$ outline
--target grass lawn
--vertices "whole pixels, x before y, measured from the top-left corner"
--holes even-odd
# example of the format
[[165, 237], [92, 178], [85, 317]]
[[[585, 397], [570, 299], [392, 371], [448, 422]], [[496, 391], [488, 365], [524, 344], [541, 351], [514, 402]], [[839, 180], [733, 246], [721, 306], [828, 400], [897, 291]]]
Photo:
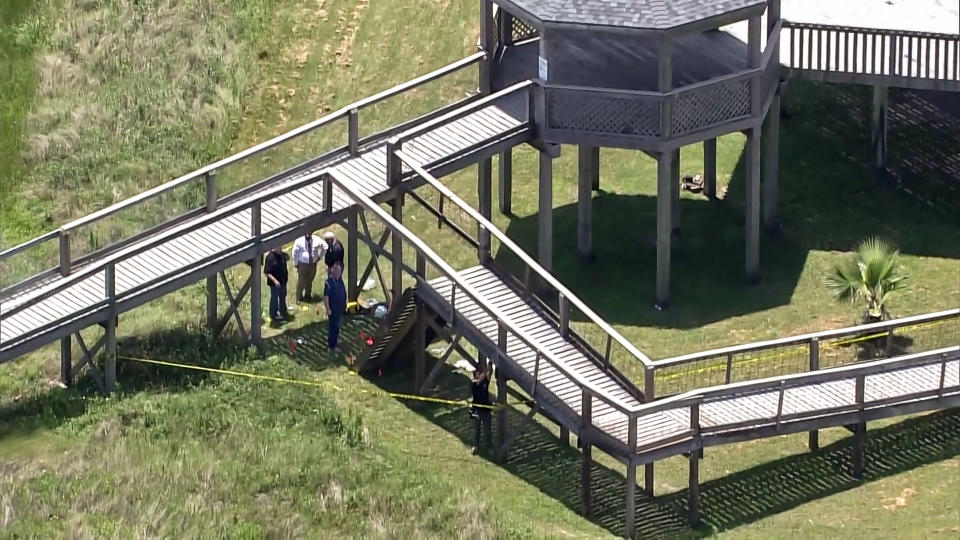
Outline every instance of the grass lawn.
[[[58, 348], [49, 346], [0, 370], [0, 536], [170, 536], [597, 537], [620, 533], [624, 474], [617, 463], [601, 456], [594, 472], [595, 515], [589, 521], [577, 515], [577, 450], [561, 447], [551, 425], [537, 424], [518, 440], [505, 467], [468, 454], [469, 426], [464, 409], [400, 401], [375, 395], [378, 390], [409, 391], [409, 376], [398, 372], [368, 381], [321, 352], [325, 327], [312, 305], [287, 328], [266, 329], [267, 354], [252, 354], [230, 338], [213, 345], [203, 336], [203, 284], [194, 285], [120, 317], [121, 354], [173, 360], [320, 382], [317, 389], [122, 363], [117, 396], [98, 398], [86, 377], [71, 391], [47, 383], [59, 373]], [[274, 2], [96, 2], [49, 0], [29, 4], [0, 1], [0, 75], [0, 120], [16, 128], [0, 132], [0, 244], [10, 245], [471, 53], [476, 42], [475, 3], [410, 0], [398, 4], [340, 0]], [[654, 311], [655, 162], [637, 152], [603, 150], [600, 193], [594, 198], [596, 262], [583, 264], [576, 255], [576, 148], [566, 146], [554, 167], [555, 270], [561, 280], [652, 358], [854, 323], [856, 309], [832, 304], [822, 285], [824, 272], [866, 235], [880, 233], [900, 246], [911, 287], [890, 302], [897, 317], [960, 305], [960, 227], [937, 209], [960, 207], [945, 172], [932, 181], [931, 205], [903, 193], [923, 187], [900, 170], [898, 183], [876, 185], [869, 173], [869, 89], [796, 83], [791, 86], [781, 140], [781, 206], [784, 235], [762, 237], [760, 285], [746, 286], [743, 270], [743, 136], [729, 135], [718, 142], [721, 201], [682, 194], [682, 230], [673, 252], [673, 309]], [[680, 457], [658, 463], [655, 499], [639, 501], [637, 525], [649, 536], [826, 537], [847, 536], [957, 538], [960, 502], [960, 415], [952, 411], [870, 426], [866, 480], [848, 477], [848, 431], [824, 430], [821, 452], [809, 453], [802, 434], [711, 449], [701, 465], [704, 526], [695, 530], [683, 525], [687, 465]], [[495, 215], [495, 222], [531, 253], [536, 253], [536, 153], [521, 147], [514, 154], [514, 216]], [[912, 94], [893, 92], [892, 154], [904, 164], [913, 154], [958, 144], [956, 132], [944, 121], [898, 123], [917, 102]], [[364, 135], [455, 99], [471, 88], [470, 73], [364, 112], [360, 121]], [[224, 186], [235, 188], [342, 142], [344, 126], [336, 126], [224, 174]], [[87, 248], [149, 225], [202, 196], [190, 190], [90, 232]], [[409, 202], [404, 220], [458, 267], [475, 264], [475, 255]], [[460, 399], [468, 394], [465, 376], [450, 368], [437, 383], [437, 394]], [[444, 180], [463, 197], [476, 203], [476, 171], [473, 167]], [[701, 172], [701, 147], [692, 145], [681, 153], [682, 174]], [[48, 262], [52, 253], [36, 253], [9, 272], [26, 274]], [[347, 328], [350, 342], [367, 323], [356, 319]], [[248, 272], [240, 267], [228, 273], [239, 285]], [[306, 343], [290, 351], [290, 329]], [[171, 48], [194, 43], [181, 55]]]

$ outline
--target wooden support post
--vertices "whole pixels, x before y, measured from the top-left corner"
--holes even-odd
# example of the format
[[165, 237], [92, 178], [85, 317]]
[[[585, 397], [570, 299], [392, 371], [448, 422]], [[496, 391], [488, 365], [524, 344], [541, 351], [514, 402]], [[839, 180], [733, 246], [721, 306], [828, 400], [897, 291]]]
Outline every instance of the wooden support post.
[[709, 199], [714, 201], [717, 197], [717, 182], [716, 167], [717, 163], [716, 148], [717, 141], [715, 137], [703, 141], [704, 163], [704, 174], [703, 193]]
[[632, 463], [628, 463], [627, 466], [625, 503], [625, 529], [624, 536], [629, 539], [634, 537], [635, 533], [636, 493], [636, 472], [637, 466]]
[[570, 446], [570, 435], [569, 431], [565, 426], [561, 425], [560, 428], [560, 439], [561, 445], [566, 446]]
[[358, 239], [358, 209], [355, 208], [348, 213], [347, 220], [347, 273], [348, 299], [355, 301], [359, 298], [360, 285], [358, 281], [359, 254]]
[[425, 380], [425, 371], [426, 337], [426, 327], [427, 327], [423, 304], [418, 295], [415, 301], [416, 307], [415, 318], [415, 365], [415, 370], [414, 393], [421, 393], [424, 389], [422, 388]]
[[116, 274], [114, 264], [109, 264], [105, 269], [105, 295], [111, 307], [109, 311], [109, 315], [105, 325], [105, 339], [104, 394], [110, 394], [115, 386], [116, 376], [116, 330], [117, 314], [115, 306], [116, 298]]
[[689, 457], [688, 497], [688, 523], [693, 526], [699, 523], [700, 509], [700, 501], [699, 468], [700, 450], [695, 450], [690, 452]]
[[[496, 411], [497, 427], [497, 447], [502, 449], [507, 439], [507, 411], [506, 407], [507, 401], [507, 378], [498, 368], [496, 373], [497, 385], [497, 399], [498, 407]], [[497, 458], [499, 462], [504, 462], [506, 457], [502, 452], [498, 451]]]
[[673, 152], [666, 151], [660, 153], [658, 160], [657, 207], [657, 240], [656, 307], [662, 310], [669, 308], [672, 219], [672, 192], [671, 188], [672, 168], [671, 162], [673, 157]]
[[494, 55], [493, 16], [493, 4], [491, 0], [479, 0], [480, 16], [480, 48], [487, 53], [487, 57], [480, 62], [479, 69], [479, 90], [482, 95], [490, 95], [492, 87], [491, 69]]
[[[859, 422], [854, 425], [853, 460], [853, 477], [860, 479], [863, 477], [864, 470], [865, 454], [866, 422]], [[859, 410], [863, 411], [863, 406], [865, 394], [865, 376], [861, 375], [856, 378], [855, 395], [855, 402], [860, 406]]]
[[595, 192], [600, 190], [600, 180], [599, 176], [600, 170], [600, 146], [594, 146], [589, 148], [591, 153], [590, 160], [592, 167], [590, 174], [592, 181], [592, 188]]
[[777, 231], [780, 227], [777, 208], [779, 193], [779, 143], [780, 121], [780, 106], [781, 98], [778, 90], [774, 95], [764, 125], [764, 145], [763, 202], [762, 207], [764, 228], [770, 231]]
[[499, 154], [499, 167], [498, 200], [500, 212], [504, 215], [511, 215], [512, 209], [512, 149], [507, 149]]
[[250, 262], [250, 276], [249, 280], [250, 286], [251, 317], [250, 324], [250, 340], [252, 344], [259, 345], [261, 338], [262, 312], [262, 261], [259, 249], [257, 255]]
[[760, 129], [753, 128], [747, 131], [746, 172], [746, 203], [745, 236], [746, 240], [745, 269], [748, 282], [752, 284], [759, 281], [760, 206]]
[[355, 156], [359, 155], [359, 113], [358, 109], [354, 108], [348, 112], [348, 150], [351, 156]]
[[552, 157], [546, 151], [540, 151], [539, 156], [539, 202], [538, 225], [538, 246], [539, 264], [548, 271], [552, 271], [553, 217], [552, 195], [553, 167]]
[[513, 16], [501, 7], [498, 11], [499, 25], [499, 30], [500, 34], [499, 39], [501, 46], [509, 46], [513, 45], [512, 38], [512, 22]]
[[674, 234], [678, 233], [680, 229], [680, 149], [678, 148], [673, 151], [671, 166], [671, 227]]
[[61, 359], [61, 363], [60, 382], [64, 385], [68, 387], [72, 385], [72, 340], [69, 335], [60, 339]]
[[[809, 344], [809, 369], [811, 372], [819, 370], [819, 337], [813, 337]], [[815, 429], [808, 432], [808, 445], [810, 450], [814, 451], [819, 449], [819, 431]]]
[[581, 388], [582, 395], [581, 412], [581, 430], [578, 438], [581, 446], [581, 466], [580, 491], [582, 510], [582, 514], [586, 517], [591, 516], [591, 491], [592, 449], [589, 436], [586, 432], [592, 427], [592, 396]]
[[[217, 274], [206, 277], [206, 309], [207, 329], [213, 330], [218, 320], [218, 303]], [[206, 197], [206, 210], [208, 213], [216, 210], [218, 203], [218, 194], [216, 178], [217, 174], [216, 171], [210, 171], [205, 175]]]
[[[644, 403], [649, 403], [655, 401], [655, 369], [651, 366], [645, 367], [644, 382]], [[652, 498], [654, 495], [654, 462], [649, 462], [644, 465], [644, 491], [646, 496]]]
[[879, 172], [887, 167], [887, 133], [888, 111], [888, 88], [884, 86], [874, 86], [873, 90], [872, 129], [872, 142], [874, 150], [874, 169]]
[[205, 174], [205, 180], [206, 210], [208, 213], [217, 210], [218, 200], [218, 192], [216, 179], [217, 173], [214, 169]]
[[[478, 162], [478, 189], [477, 189], [480, 214], [488, 220], [492, 218], [492, 159], [488, 158]], [[478, 257], [481, 264], [488, 262], [491, 255], [490, 251], [491, 247], [491, 238], [490, 231], [478, 224], [479, 229], [478, 234]]]
[[593, 172], [595, 168], [594, 157], [594, 147], [580, 145], [578, 149], [578, 167], [579, 171], [578, 180], [578, 226], [577, 231], [578, 253], [585, 259], [593, 258], [592, 233], [592, 196]]
[[[402, 253], [403, 243], [403, 237], [398, 233], [391, 234], [393, 263], [391, 264], [392, 274], [392, 287], [391, 298], [395, 301], [399, 299], [402, 294], [403, 280], [402, 265], [403, 257]], [[401, 191], [392, 201], [392, 216], [398, 223], [402, 223], [403, 219], [403, 208], [404, 196]]]

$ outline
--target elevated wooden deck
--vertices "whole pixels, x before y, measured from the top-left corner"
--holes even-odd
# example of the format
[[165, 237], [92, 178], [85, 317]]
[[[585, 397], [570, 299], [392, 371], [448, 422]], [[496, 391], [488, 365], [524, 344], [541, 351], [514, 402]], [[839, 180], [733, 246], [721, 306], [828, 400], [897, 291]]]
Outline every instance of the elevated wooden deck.
[[[317, 174], [324, 169], [333, 170], [354, 184], [363, 195], [383, 201], [396, 195], [396, 186], [387, 185], [386, 141], [376, 141], [360, 149], [356, 156], [345, 153], [292, 174], [270, 186], [215, 212], [187, 220], [170, 229], [130, 245], [104, 259], [92, 259], [68, 276], [50, 276], [30, 287], [0, 299], [0, 363], [97, 322], [123, 312], [262, 252], [261, 241], [277, 245], [301, 233], [304, 225], [318, 227], [332, 221], [332, 217], [353, 206], [353, 202], [336, 191], [329, 207]], [[527, 100], [514, 93], [483, 106], [467, 105], [467, 111], [452, 111], [446, 120], [407, 140], [405, 148], [430, 168], [444, 174], [529, 139], [531, 127], [527, 119], [514, 115]]]

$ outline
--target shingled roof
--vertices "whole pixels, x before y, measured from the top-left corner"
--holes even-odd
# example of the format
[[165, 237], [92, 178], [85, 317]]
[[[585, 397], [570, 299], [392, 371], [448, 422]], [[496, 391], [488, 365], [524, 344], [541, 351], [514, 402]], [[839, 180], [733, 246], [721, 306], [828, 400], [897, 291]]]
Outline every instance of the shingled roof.
[[765, 5], [767, 0], [504, 0], [501, 4], [512, 5], [534, 18], [547, 23], [563, 23], [647, 29], [667, 29], [706, 19], [734, 11]]

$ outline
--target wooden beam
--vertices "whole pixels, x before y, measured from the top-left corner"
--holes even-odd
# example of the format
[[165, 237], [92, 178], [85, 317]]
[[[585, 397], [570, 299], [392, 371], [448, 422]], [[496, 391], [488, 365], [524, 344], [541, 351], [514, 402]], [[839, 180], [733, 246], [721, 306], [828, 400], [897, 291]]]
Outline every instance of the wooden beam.
[[[497, 429], [497, 440], [500, 445], [504, 444], [506, 440], [507, 430], [507, 386], [508, 380], [506, 376], [500, 373], [500, 369], [497, 369], [496, 377], [497, 383], [497, 400], [499, 407], [496, 411]], [[506, 456], [498, 452], [497, 459], [501, 462], [505, 461]]]
[[672, 219], [671, 220], [672, 202], [671, 178], [673, 152], [662, 152], [658, 160], [657, 215], [657, 244], [656, 303], [657, 309], [667, 309], [669, 305], [671, 249]]
[[553, 163], [552, 158], [547, 152], [539, 152], [539, 194], [538, 217], [538, 263], [548, 271], [552, 271], [553, 251], [553, 207], [552, 203]]
[[760, 201], [760, 129], [754, 128], [747, 131], [746, 152], [746, 205], [745, 234], [746, 242], [745, 269], [748, 282], [752, 284], [759, 281]]
[[115, 386], [116, 378], [116, 358], [117, 354], [116, 335], [116, 316], [112, 314], [106, 322], [104, 348], [105, 353], [104, 374], [104, 386], [103, 390], [105, 394], [110, 394]]
[[512, 208], [512, 149], [503, 150], [499, 155], [499, 166], [498, 199], [500, 211], [503, 215], [511, 216]]
[[591, 146], [591, 162], [593, 167], [591, 172], [592, 182], [592, 188], [595, 192], [600, 190], [600, 146]]
[[207, 328], [211, 331], [215, 330], [218, 319], [218, 299], [217, 276], [218, 275], [214, 274], [206, 278], [206, 322]]
[[[403, 283], [403, 269], [402, 264], [403, 238], [397, 234], [392, 234], [392, 247], [391, 254], [393, 258], [393, 263], [391, 264], [392, 274], [392, 285], [391, 298], [395, 300], [399, 298], [402, 293]], [[391, 207], [392, 211], [392, 216], [397, 222], [402, 223], [403, 219], [403, 200], [404, 196], [401, 191], [392, 201]]]
[[578, 251], [581, 257], [590, 260], [593, 256], [592, 233], [592, 186], [594, 181], [593, 174], [596, 167], [594, 160], [596, 147], [580, 145], [578, 149], [578, 225], [577, 232]]
[[653, 498], [655, 494], [654, 487], [654, 462], [649, 462], [644, 465], [644, 492], [647, 497]]
[[592, 397], [588, 392], [583, 392], [582, 396], [581, 411], [581, 430], [578, 439], [581, 444], [580, 487], [581, 508], [583, 516], [588, 517], [592, 514], [591, 503], [591, 489], [592, 449], [590, 439], [585, 435], [592, 425]]
[[714, 201], [717, 197], [717, 183], [716, 167], [717, 163], [716, 148], [717, 141], [715, 137], [703, 141], [704, 165], [704, 176], [703, 193], [709, 199]]
[[[422, 393], [426, 385], [425, 374], [426, 334], [426, 313], [422, 302], [418, 296], [415, 300], [416, 307], [414, 328], [415, 336], [415, 373], [414, 388], [417, 393]], [[431, 375], [437, 371], [435, 367]]]
[[780, 111], [781, 97], [778, 90], [774, 95], [764, 125], [764, 132], [763, 139], [764, 145], [763, 202], [762, 206], [764, 227], [768, 230], [773, 231], [779, 228], [779, 220], [777, 211], [779, 192], [779, 151]]

